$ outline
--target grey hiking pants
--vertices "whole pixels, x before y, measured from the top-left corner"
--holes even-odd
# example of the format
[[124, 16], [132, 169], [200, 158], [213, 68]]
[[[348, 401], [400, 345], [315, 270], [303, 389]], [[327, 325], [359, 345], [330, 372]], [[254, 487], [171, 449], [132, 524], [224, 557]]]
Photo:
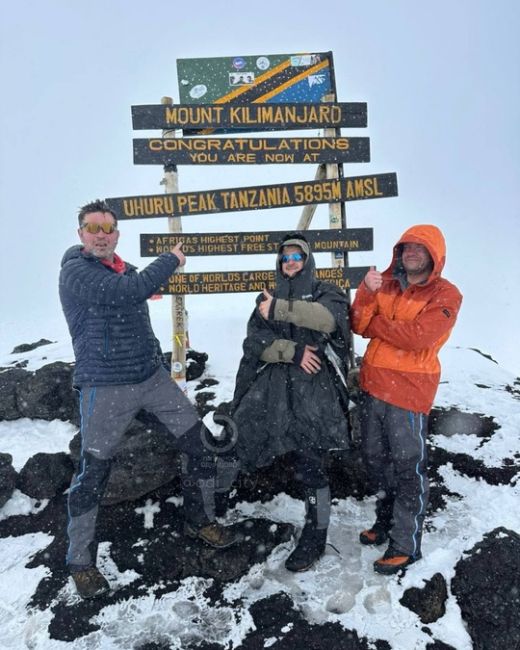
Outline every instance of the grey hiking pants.
[[97, 545], [95, 541], [95, 531], [99, 505], [109, 477], [111, 461], [126, 430], [139, 410], [144, 409], [156, 415], [175, 437], [177, 448], [188, 455], [186, 475], [183, 479], [184, 507], [186, 515], [195, 526], [205, 525], [214, 518], [214, 456], [208, 453], [201, 440], [201, 423], [196, 410], [162, 366], [150, 378], [139, 384], [112, 386], [84, 387], [80, 392], [81, 436], [82, 443], [79, 469], [72, 482], [68, 498], [68, 526], [69, 546], [66, 561], [72, 571], [92, 566], [96, 561]]
[[378, 522], [388, 533], [395, 547], [407, 555], [415, 556], [420, 553], [423, 523], [429, 496], [429, 486], [427, 474], [427, 450], [426, 445], [427, 415], [398, 408], [363, 392], [360, 413], [363, 456], [372, 486], [376, 490], [380, 491], [376, 508]]

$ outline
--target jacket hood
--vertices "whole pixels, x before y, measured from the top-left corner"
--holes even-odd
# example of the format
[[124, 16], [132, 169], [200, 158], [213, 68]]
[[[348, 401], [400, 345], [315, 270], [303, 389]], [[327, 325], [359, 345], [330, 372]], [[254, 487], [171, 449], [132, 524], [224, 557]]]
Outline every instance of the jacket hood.
[[61, 263], [61, 268], [69, 261], [77, 258], [81, 256], [81, 252], [84, 246], [81, 245], [74, 245], [66, 250], [63, 256]]
[[[308, 241], [301, 233], [296, 232], [285, 235], [280, 244], [278, 249], [276, 265], [276, 286], [274, 294], [277, 298], [292, 299], [301, 299], [312, 295], [315, 283], [315, 262]], [[288, 278], [282, 274], [281, 265], [282, 249], [287, 246], [297, 246], [301, 248], [306, 257], [304, 265], [302, 270], [292, 278]]]
[[433, 269], [426, 283], [430, 283], [433, 279], [440, 277], [446, 261], [446, 246], [444, 237], [440, 229], [433, 225], [425, 224], [412, 226], [404, 232], [393, 249], [393, 257], [389, 268], [383, 273], [390, 274], [395, 277], [404, 272], [401, 259], [402, 253], [402, 245], [405, 243], [415, 243], [423, 245], [428, 251], [433, 261]]

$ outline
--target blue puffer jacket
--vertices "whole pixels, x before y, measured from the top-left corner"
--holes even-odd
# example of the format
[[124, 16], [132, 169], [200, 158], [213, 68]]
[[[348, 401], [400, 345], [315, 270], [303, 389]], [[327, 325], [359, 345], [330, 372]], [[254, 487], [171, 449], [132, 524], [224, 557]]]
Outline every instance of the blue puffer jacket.
[[117, 385], [138, 383], [148, 379], [162, 363], [162, 351], [152, 329], [146, 300], [165, 284], [179, 264], [178, 258], [170, 253], [163, 253], [140, 273], [131, 265], [127, 264], [125, 273], [120, 274], [107, 267], [94, 256], [84, 253], [81, 246], [74, 246], [67, 250], [63, 258], [59, 284], [60, 299], [71, 335], [76, 361], [73, 381], [75, 386]]

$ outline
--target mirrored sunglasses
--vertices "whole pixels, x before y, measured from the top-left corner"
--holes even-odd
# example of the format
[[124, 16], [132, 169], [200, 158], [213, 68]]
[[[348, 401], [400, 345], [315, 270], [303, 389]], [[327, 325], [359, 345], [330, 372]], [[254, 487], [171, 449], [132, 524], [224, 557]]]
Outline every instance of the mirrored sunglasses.
[[305, 256], [301, 253], [292, 253], [290, 254], [285, 254], [281, 256], [282, 263], [286, 263], [292, 260], [298, 262], [303, 260]]
[[117, 229], [116, 225], [111, 223], [103, 223], [99, 224], [95, 223], [85, 223], [81, 225], [81, 228], [90, 234], [98, 234], [101, 229], [106, 235], [114, 233]]

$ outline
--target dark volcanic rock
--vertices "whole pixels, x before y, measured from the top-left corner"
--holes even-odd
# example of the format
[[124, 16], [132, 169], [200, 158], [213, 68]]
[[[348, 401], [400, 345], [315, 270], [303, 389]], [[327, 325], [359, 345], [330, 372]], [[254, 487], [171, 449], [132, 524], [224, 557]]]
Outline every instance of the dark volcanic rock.
[[50, 499], [61, 493], [69, 487], [73, 472], [73, 464], [69, 455], [63, 452], [50, 454], [48, 453], [37, 453], [29, 459], [19, 473], [17, 485], [21, 492], [35, 499]]
[[[430, 511], [441, 507], [439, 491], [454, 496], [444, 488], [444, 482], [438, 472], [439, 467], [452, 463], [453, 469], [469, 477], [483, 480], [492, 485], [502, 485], [511, 483], [518, 473], [517, 464], [513, 459], [503, 459], [502, 466], [490, 467], [468, 454], [450, 452], [440, 447], [428, 445], [429, 461], [429, 473], [433, 487], [431, 499], [435, 504], [435, 508], [430, 504]], [[446, 410], [440, 409], [433, 409], [429, 421], [429, 434], [451, 436], [455, 434], [473, 435], [482, 438], [482, 444], [489, 440], [499, 427], [492, 417], [474, 413], [463, 413], [454, 408]]]
[[42, 419], [50, 421], [54, 419], [69, 420], [75, 424], [79, 424], [79, 405], [76, 393], [72, 389], [72, 380], [73, 364], [68, 364], [61, 362], [55, 362], [39, 369], [17, 388], [17, 401], [19, 412], [19, 417], [26, 417], [34, 419]]
[[[151, 415], [139, 413], [140, 420], [134, 420], [119, 446], [112, 462], [108, 484], [102, 500], [102, 505], [116, 504], [122, 501], [133, 501], [180, 476], [180, 461], [179, 454], [175, 447], [174, 439], [165, 426], [160, 423]], [[72, 440], [69, 447], [76, 470], [79, 462], [81, 440], [79, 432]], [[141, 421], [142, 417], [146, 422]]]
[[434, 622], [445, 615], [445, 604], [448, 596], [446, 582], [444, 578], [440, 573], [435, 573], [430, 580], [426, 581], [424, 588], [420, 589], [415, 587], [406, 590], [400, 600], [401, 604], [417, 614], [422, 622], [426, 624]]
[[189, 349], [186, 354], [187, 365], [186, 376], [187, 381], [191, 381], [200, 377], [204, 373], [208, 357], [207, 353], [195, 352], [197, 351]]
[[256, 629], [248, 634], [237, 650], [259, 650], [265, 648], [265, 639], [277, 639], [268, 647], [277, 650], [293, 650], [297, 649], [314, 650], [366, 650], [373, 648], [380, 650], [390, 650], [390, 645], [384, 641], [377, 641], [369, 643], [364, 639], [360, 639], [355, 631], [348, 630], [337, 623], [327, 623], [320, 625], [311, 625], [304, 618], [300, 611], [296, 609], [292, 600], [287, 594], [277, 593], [270, 597], [256, 602], [250, 608]]
[[454, 408], [447, 409], [433, 408], [429, 417], [429, 432], [433, 434], [442, 435], [449, 437], [457, 434], [474, 435], [484, 438], [490, 438], [499, 427], [492, 417], [481, 414], [462, 412]]
[[21, 344], [17, 346], [12, 350], [11, 354], [15, 354], [20, 353], [31, 351], [41, 346], [52, 344], [53, 342], [43, 338], [38, 341], [33, 343], [27, 344]]
[[463, 618], [467, 625], [475, 650], [499, 650], [520, 648], [520, 618], [517, 614], [520, 610], [520, 535], [504, 528], [497, 528], [485, 536], [483, 541], [474, 546], [468, 556], [459, 561], [455, 568], [455, 575], [451, 584], [452, 592], [456, 596]]
[[13, 368], [0, 373], [0, 420], [13, 420], [22, 417], [18, 408], [17, 395], [17, 391], [24, 386], [32, 375], [26, 371], [18, 368]]
[[219, 384], [219, 381], [214, 378], [209, 377], [205, 377], [207, 378], [202, 379], [197, 385], [194, 390], [198, 390]]
[[17, 473], [12, 464], [12, 456], [9, 454], [0, 452], [0, 509], [9, 500], [16, 486], [17, 478]]
[[201, 391], [195, 394], [195, 398], [196, 406], [199, 416], [203, 418], [206, 414], [215, 409], [215, 407], [208, 403], [215, 399], [216, 394], [210, 391]]
[[437, 447], [429, 447], [429, 473], [435, 475], [437, 480], [441, 480], [436, 471], [439, 467], [451, 463], [453, 467], [453, 469], [469, 477], [483, 480], [492, 485], [507, 485], [518, 475], [518, 466], [515, 464], [505, 464], [500, 467], [488, 467], [482, 461], [467, 454], [450, 452], [444, 449]]

